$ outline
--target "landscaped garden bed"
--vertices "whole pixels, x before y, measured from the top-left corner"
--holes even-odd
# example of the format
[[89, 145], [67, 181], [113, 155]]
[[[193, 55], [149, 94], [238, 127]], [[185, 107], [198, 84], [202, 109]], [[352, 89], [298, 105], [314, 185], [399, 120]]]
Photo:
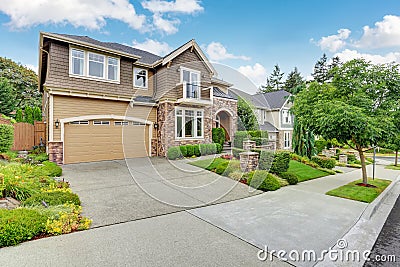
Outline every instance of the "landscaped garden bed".
[[370, 203], [374, 200], [390, 185], [391, 181], [382, 179], [373, 179], [369, 178], [367, 186], [362, 186], [362, 180], [357, 180], [330, 191], [326, 193], [327, 195], [344, 198], [363, 202]]
[[5, 202], [4, 208], [0, 208], [0, 247], [11, 246], [25, 241], [53, 235], [65, 234], [75, 231], [88, 229], [92, 221], [82, 216], [79, 197], [71, 191], [68, 183], [58, 178], [62, 173], [62, 169], [54, 163], [47, 161], [47, 157], [40, 153], [32, 154], [25, 158], [17, 158], [15, 153], [1, 154], [9, 161], [0, 161], [0, 197], [3, 201], [12, 203], [14, 205], [9, 205]]

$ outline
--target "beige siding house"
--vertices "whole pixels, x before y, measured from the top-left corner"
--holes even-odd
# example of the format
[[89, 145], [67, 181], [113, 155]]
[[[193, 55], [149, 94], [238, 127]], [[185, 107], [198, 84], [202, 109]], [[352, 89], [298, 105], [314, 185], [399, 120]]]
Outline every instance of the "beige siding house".
[[236, 129], [237, 111], [237, 99], [227, 91], [231, 84], [214, 78], [216, 72], [194, 40], [190, 41], [163, 57], [142, 50], [111, 42], [103, 42], [84, 36], [49, 33], [40, 33], [39, 68], [40, 89], [43, 93], [43, 112], [47, 128], [47, 148], [51, 160], [60, 164], [152, 156], [165, 156], [169, 146], [185, 144], [212, 143], [212, 127], [223, 127], [227, 131], [226, 140], [230, 142]]

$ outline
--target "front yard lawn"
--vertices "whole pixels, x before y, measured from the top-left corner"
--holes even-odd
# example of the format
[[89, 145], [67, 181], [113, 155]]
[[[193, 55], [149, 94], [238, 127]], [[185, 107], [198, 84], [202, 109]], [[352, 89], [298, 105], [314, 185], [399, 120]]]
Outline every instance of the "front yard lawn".
[[312, 166], [309, 166], [294, 160], [291, 160], [289, 164], [289, 168], [287, 172], [296, 174], [299, 180], [297, 181], [301, 182], [317, 178], [323, 177], [329, 175], [328, 173], [311, 167]]
[[217, 157], [219, 158], [211, 158], [202, 160], [198, 160], [193, 162], [188, 163], [190, 164], [204, 169], [211, 170], [216, 169], [218, 165], [219, 165], [225, 162], [229, 162], [229, 160], [221, 158]]
[[386, 188], [391, 182], [390, 180], [378, 179], [373, 180], [369, 178], [367, 183], [373, 185], [377, 187], [366, 187], [355, 185], [362, 182], [362, 180], [357, 180], [345, 185], [338, 188], [332, 190], [326, 193], [327, 195], [339, 197], [354, 200], [363, 202], [370, 203], [383, 192]]
[[392, 165], [389, 165], [385, 167], [385, 169], [396, 170], [400, 170], [400, 165], [396, 166]]

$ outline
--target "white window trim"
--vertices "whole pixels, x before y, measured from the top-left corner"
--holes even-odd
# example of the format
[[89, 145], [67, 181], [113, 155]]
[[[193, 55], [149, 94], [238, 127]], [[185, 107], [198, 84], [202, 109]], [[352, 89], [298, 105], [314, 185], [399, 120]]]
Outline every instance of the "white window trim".
[[[291, 139], [290, 132], [288, 131], [284, 131], [284, 148], [286, 149], [290, 148], [291, 144]], [[288, 140], [286, 140], [286, 138], [288, 135]], [[288, 146], [286, 146], [286, 143], [288, 143]]]
[[[148, 71], [148, 70], [144, 68], [136, 67], [134, 67], [133, 70], [133, 86], [136, 88], [143, 90], [148, 90], [148, 85], [149, 81], [148, 76], [149, 78]], [[146, 74], [146, 86], [140, 86], [136, 85], [135, 69], [136, 70], [145, 70]]]
[[68, 124], [72, 125], [89, 125], [89, 121], [73, 121]]
[[94, 120], [93, 123], [94, 126], [110, 126], [110, 121], [96, 120]]
[[125, 126], [129, 125], [129, 122], [127, 121], [114, 121], [114, 126]]
[[[284, 110], [283, 108], [281, 112], [282, 114], [282, 124], [285, 125], [291, 125], [292, 123], [292, 118], [290, 112], [290, 110], [286, 108], [284, 108]], [[287, 112], [288, 117], [290, 121], [288, 123], [285, 121], [284, 121], [286, 117], [284, 116], [284, 112]]]
[[[204, 109], [188, 108], [186, 108], [176, 107], [174, 111], [175, 113], [175, 126], [174, 124], [175, 130], [175, 139], [178, 140], [204, 140]], [[195, 121], [194, 125], [195, 129], [194, 130], [195, 136], [193, 137], [186, 137], [184, 136], [185, 128], [185, 119], [184, 121], [185, 115], [185, 111], [187, 110], [194, 111], [194, 121]], [[178, 137], [177, 124], [177, 110], [182, 110], [182, 124], [183, 128], [182, 129], [183, 135], [182, 137]], [[198, 110], [202, 112], [202, 126], [201, 124], [202, 130], [202, 134], [201, 136], [197, 136], [197, 118], [198, 118], [197, 114]]]
[[[120, 65], [120, 61], [121, 61], [120, 57], [114, 56], [109, 56], [104, 54], [88, 51], [73, 46], [69, 46], [69, 77], [79, 78], [84, 79], [96, 81], [120, 84], [120, 74], [121, 70]], [[101, 55], [105, 57], [104, 67], [103, 74], [103, 78], [100, 78], [96, 76], [89, 76], [89, 66], [89, 53], [91, 53]], [[83, 75], [75, 74], [72, 71], [72, 50], [76, 50], [84, 52], [84, 60]], [[118, 63], [117, 80], [109, 80], [107, 76], [108, 76], [108, 59], [111, 58], [117, 59]]]
[[[183, 78], [183, 70], [195, 73], [197, 73], [199, 78], [198, 84], [199, 88], [199, 98], [201, 98], [201, 71], [196, 70], [185, 67], [181, 67], [179, 68], [180, 72], [180, 83], [183, 85], [184, 85]], [[183, 86], [183, 98], [187, 98], [187, 95], [185, 86]], [[191, 78], [191, 75], [190, 76]]]

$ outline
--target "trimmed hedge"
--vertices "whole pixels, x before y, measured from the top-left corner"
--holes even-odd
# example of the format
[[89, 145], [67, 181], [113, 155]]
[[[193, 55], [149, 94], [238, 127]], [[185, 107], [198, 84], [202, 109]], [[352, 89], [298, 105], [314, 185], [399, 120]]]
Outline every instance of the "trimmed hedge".
[[260, 156], [259, 159], [259, 169], [264, 170], [268, 170], [273, 173], [279, 174], [287, 171], [289, 168], [290, 158], [291, 160], [290, 152], [286, 151], [276, 151], [275, 153], [271, 151], [263, 150], [253, 150], [251, 151], [258, 152]]
[[265, 191], [274, 191], [280, 188], [281, 186], [279, 181], [271, 174], [267, 171], [263, 170], [259, 171], [255, 171], [248, 173], [248, 176], [247, 181], [248, 185], [254, 188]]
[[256, 146], [260, 146], [267, 145], [269, 140], [268, 138], [256, 137], [252, 137], [251, 140], [256, 142]]
[[58, 191], [54, 191], [52, 192], [42, 192], [35, 194], [24, 201], [23, 200], [23, 205], [26, 206], [38, 206], [42, 205], [42, 201], [51, 206], [62, 205], [66, 203], [69, 203], [74, 204], [80, 206], [81, 203], [79, 197], [75, 194], [70, 192]]
[[180, 147], [170, 147], [167, 152], [167, 158], [171, 160], [174, 160], [178, 158], [181, 158], [182, 156], [180, 149]]
[[321, 167], [323, 168], [330, 169], [334, 168], [336, 164], [336, 160], [335, 159], [319, 156], [313, 156], [310, 160], [316, 163]]
[[268, 140], [268, 132], [266, 131], [257, 130], [253, 131], [237, 131], [235, 134], [234, 143], [234, 147], [243, 149], [243, 141], [249, 139], [255, 141], [257, 146], [264, 145], [262, 144], [267, 144]]
[[247, 131], [238, 131], [235, 133], [234, 142], [234, 147], [238, 148], [243, 149], [243, 141], [248, 139], [249, 137], [249, 135]]
[[39, 212], [34, 210], [23, 208], [19, 208], [12, 210], [0, 209], [0, 247], [10, 246], [15, 245], [27, 240], [31, 239], [40, 233], [44, 232], [47, 219], [47, 217]]
[[12, 125], [0, 124], [0, 153], [9, 151], [13, 145], [14, 139], [14, 129]]
[[287, 181], [290, 185], [294, 185], [298, 183], [298, 176], [296, 174], [287, 172], [284, 172], [279, 175], [279, 176]]
[[225, 130], [222, 128], [213, 128], [212, 131], [212, 139], [213, 143], [216, 143], [221, 145], [222, 147], [225, 141]]
[[234, 147], [233, 149], [232, 147], [232, 153], [235, 158], [239, 158], [240, 156], [239, 154], [246, 151], [246, 150], [239, 148]]
[[191, 157], [195, 156], [198, 157], [204, 155], [218, 154], [222, 152], [223, 148], [223, 146], [219, 144], [215, 143], [210, 143], [212, 144], [206, 144], [186, 145], [170, 147], [167, 152], [167, 158], [171, 160], [173, 160], [184, 157]]

